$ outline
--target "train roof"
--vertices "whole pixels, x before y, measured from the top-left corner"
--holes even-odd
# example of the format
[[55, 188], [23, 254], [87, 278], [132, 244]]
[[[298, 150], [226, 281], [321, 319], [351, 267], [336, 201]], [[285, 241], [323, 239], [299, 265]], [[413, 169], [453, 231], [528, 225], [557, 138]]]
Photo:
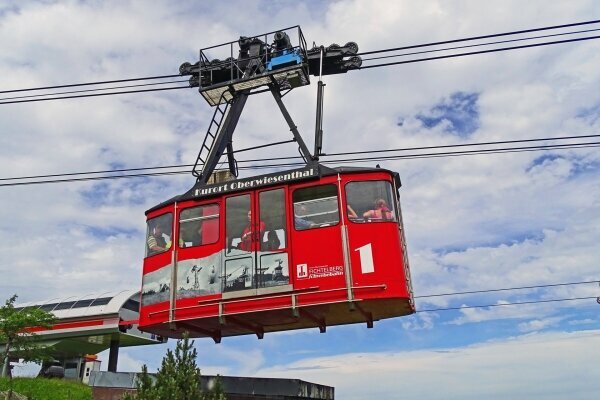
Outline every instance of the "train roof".
[[218, 196], [222, 194], [262, 187], [278, 185], [282, 183], [299, 181], [346, 173], [385, 172], [389, 173], [393, 175], [398, 187], [401, 185], [398, 173], [390, 170], [378, 167], [356, 167], [348, 166], [328, 167], [317, 163], [311, 164], [299, 169], [281, 171], [269, 174], [255, 176], [224, 182], [208, 185], [196, 184], [189, 190], [183, 194], [175, 196], [153, 207], [146, 211], [146, 215], [151, 212], [173, 203], [183, 201], [204, 198], [208, 198]]
[[[60, 319], [77, 318], [81, 318], [93, 316], [113, 314], [118, 314], [127, 303], [132, 301], [137, 302], [139, 298], [139, 290], [125, 290], [118, 292], [107, 292], [82, 296], [75, 296], [63, 298], [55, 298], [43, 301], [23, 303], [15, 306], [16, 309], [31, 308], [38, 308], [51, 313]], [[139, 309], [139, 304], [136, 304]]]

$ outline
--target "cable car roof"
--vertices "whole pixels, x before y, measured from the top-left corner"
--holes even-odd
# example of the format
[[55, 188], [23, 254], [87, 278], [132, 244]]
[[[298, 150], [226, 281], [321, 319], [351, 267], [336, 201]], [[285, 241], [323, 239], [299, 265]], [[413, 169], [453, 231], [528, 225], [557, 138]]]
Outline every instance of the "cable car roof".
[[350, 166], [328, 167], [320, 164], [314, 163], [299, 169], [282, 171], [269, 174], [254, 176], [210, 185], [196, 184], [184, 194], [175, 196], [157, 205], [146, 211], [146, 215], [156, 210], [173, 203], [182, 201], [213, 197], [228, 193], [252, 189], [260, 187], [265, 187], [279, 185], [290, 182], [295, 182], [303, 180], [312, 179], [344, 173], [385, 172], [393, 175], [396, 182], [397, 187], [401, 186], [400, 179], [398, 173], [390, 170], [378, 167], [354, 167]]

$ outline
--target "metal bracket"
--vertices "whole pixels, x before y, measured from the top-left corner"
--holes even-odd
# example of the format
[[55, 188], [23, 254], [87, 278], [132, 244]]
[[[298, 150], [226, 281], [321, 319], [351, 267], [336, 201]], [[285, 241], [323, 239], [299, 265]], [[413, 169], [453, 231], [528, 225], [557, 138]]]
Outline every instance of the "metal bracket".
[[354, 302], [352, 303], [353, 307], [357, 310], [365, 317], [367, 325], [367, 328], [373, 328], [374, 324], [373, 323], [373, 317], [371, 312], [368, 312], [363, 309], [358, 303]]
[[220, 330], [209, 330], [201, 328], [195, 325], [188, 322], [178, 322], [179, 326], [185, 329], [189, 332], [198, 332], [204, 335], [212, 338], [217, 344], [221, 342], [222, 335]]
[[232, 316], [228, 316], [228, 322], [233, 325], [236, 325], [249, 330], [255, 333], [258, 339], [263, 339], [264, 337], [264, 331], [263, 327], [252, 324], [241, 320]]
[[299, 312], [300, 315], [316, 323], [319, 329], [320, 333], [325, 333], [326, 331], [326, 322], [324, 318], [320, 318], [315, 316], [311, 313], [303, 309], [300, 309]]

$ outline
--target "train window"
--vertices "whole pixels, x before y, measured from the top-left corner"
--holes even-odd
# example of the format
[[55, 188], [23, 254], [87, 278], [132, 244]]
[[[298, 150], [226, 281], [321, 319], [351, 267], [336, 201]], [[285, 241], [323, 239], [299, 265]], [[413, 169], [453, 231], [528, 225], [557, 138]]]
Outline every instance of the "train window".
[[179, 224], [179, 243], [180, 247], [192, 247], [202, 245], [216, 243], [219, 237], [219, 204], [209, 204], [185, 209], [181, 211]]
[[335, 225], [339, 222], [338, 202], [336, 185], [332, 184], [297, 189], [293, 194], [294, 212], [294, 222], [296, 230], [302, 230]]
[[273, 190], [265, 191], [259, 193], [259, 215], [260, 221], [264, 222], [265, 226], [265, 231], [262, 235], [260, 247], [261, 251], [269, 251], [281, 249], [286, 247], [286, 240], [285, 233], [286, 229], [285, 206], [285, 196], [284, 189], [277, 189]]
[[173, 221], [172, 213], [168, 213], [148, 220], [147, 224], [146, 257], [148, 257], [165, 251], [170, 248], [171, 244], [172, 230], [172, 219]]
[[251, 210], [250, 194], [238, 195], [240, 196], [228, 197], [226, 200], [226, 215], [227, 255], [233, 251], [232, 255], [240, 253], [238, 252], [251, 252], [252, 238], [250, 226]]
[[397, 221], [392, 185], [386, 181], [362, 181], [360, 182], [351, 182], [346, 185], [346, 193], [348, 209], [348, 216], [351, 221], [359, 223], [368, 222], [393, 222]]

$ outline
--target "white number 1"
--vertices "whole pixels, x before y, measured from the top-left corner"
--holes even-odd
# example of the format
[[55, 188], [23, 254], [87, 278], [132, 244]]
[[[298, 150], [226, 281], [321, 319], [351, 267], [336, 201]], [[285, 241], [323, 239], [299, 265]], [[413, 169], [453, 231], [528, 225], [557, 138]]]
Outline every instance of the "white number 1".
[[354, 250], [359, 251], [361, 267], [361, 271], [363, 274], [370, 273], [374, 272], [374, 264], [372, 252], [372, 248], [371, 243], [369, 243]]

